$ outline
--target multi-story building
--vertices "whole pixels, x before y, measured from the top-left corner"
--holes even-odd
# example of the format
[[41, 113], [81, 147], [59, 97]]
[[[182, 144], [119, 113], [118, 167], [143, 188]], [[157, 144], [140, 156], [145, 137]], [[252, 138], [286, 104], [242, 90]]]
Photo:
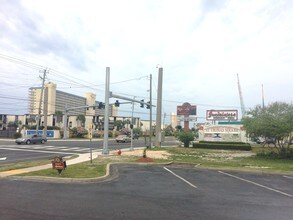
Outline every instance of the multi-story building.
[[173, 128], [177, 128], [175, 127], [178, 126], [179, 123], [178, 122], [177, 114], [173, 112], [172, 112], [170, 117], [171, 121], [171, 125]]
[[[45, 84], [43, 92], [42, 91], [42, 87], [33, 87], [29, 88], [29, 93], [28, 114], [20, 115], [0, 114], [0, 131], [9, 129], [9, 123], [13, 122], [17, 123], [19, 128], [23, 125], [31, 126], [36, 125], [37, 121], [36, 120], [40, 110], [40, 117], [38, 122], [40, 126], [45, 126], [45, 121], [47, 121], [47, 126], [57, 126], [63, 129], [64, 127], [64, 117], [65, 109], [67, 109], [67, 127], [71, 128], [83, 126], [88, 129], [89, 125], [94, 125], [94, 129], [103, 130], [104, 116], [104, 109], [99, 109], [99, 107], [105, 103], [96, 100], [96, 94], [89, 92], [83, 97], [57, 90], [57, 85], [51, 82]], [[109, 130], [115, 129], [114, 128], [115, 121], [119, 120], [124, 122], [133, 120], [134, 124], [134, 127], [140, 127], [140, 118], [136, 117], [135, 118], [118, 116], [118, 108], [114, 104], [109, 106]], [[79, 115], [85, 115], [85, 123], [83, 124], [77, 119]], [[126, 123], [126, 128], [131, 125]], [[47, 115], [46, 120], [44, 115]]]
[[[98, 108], [100, 101], [96, 101], [96, 95], [93, 93], [86, 93], [84, 98], [83, 97], [57, 90], [57, 85], [51, 82], [45, 84], [43, 92], [41, 87], [31, 87], [29, 90], [29, 115], [38, 115], [39, 111], [41, 115], [47, 114], [48, 125], [54, 126], [56, 124], [57, 118], [58, 113], [64, 113], [65, 109], [71, 109], [67, 111], [67, 116], [73, 116], [84, 115], [87, 119], [91, 118], [94, 123], [99, 117], [104, 117], [104, 110]], [[110, 105], [109, 108], [109, 117], [117, 117], [117, 107]], [[93, 107], [86, 108], [86, 106], [97, 106]], [[42, 99], [40, 98], [42, 93]], [[43, 122], [40, 120], [40, 124]], [[92, 123], [88, 122], [87, 124]]]

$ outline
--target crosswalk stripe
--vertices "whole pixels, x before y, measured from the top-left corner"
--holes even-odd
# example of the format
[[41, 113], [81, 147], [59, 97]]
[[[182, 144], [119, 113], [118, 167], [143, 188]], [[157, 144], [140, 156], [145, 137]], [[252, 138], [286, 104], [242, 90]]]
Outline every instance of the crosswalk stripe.
[[[58, 151], [59, 152], [68, 152], [67, 154], [73, 154], [77, 152], [88, 152], [89, 150], [89, 148], [73, 147], [59, 146], [55, 146], [37, 145], [21, 145], [23, 146], [18, 145], [2, 146], [0, 144], [0, 149], [13, 150], [29, 151], [42, 152], [46, 152], [50, 153]], [[72, 153], [70, 153], [67, 151], [72, 151]]]

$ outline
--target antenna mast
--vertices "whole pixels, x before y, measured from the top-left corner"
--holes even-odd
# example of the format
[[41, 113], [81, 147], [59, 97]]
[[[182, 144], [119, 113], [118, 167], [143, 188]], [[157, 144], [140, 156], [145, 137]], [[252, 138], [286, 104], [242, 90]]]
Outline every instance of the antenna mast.
[[237, 72], [237, 77], [238, 87], [239, 95], [241, 107], [242, 117], [246, 114], [245, 109], [245, 107], [242, 94], [240, 83], [239, 76]]

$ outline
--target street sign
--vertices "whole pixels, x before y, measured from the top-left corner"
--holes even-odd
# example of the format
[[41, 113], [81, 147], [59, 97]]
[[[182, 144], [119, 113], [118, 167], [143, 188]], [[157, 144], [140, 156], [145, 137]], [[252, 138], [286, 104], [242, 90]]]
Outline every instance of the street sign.
[[238, 110], [207, 110], [206, 113], [206, 120], [221, 121], [237, 121], [238, 119]]
[[196, 110], [198, 108], [194, 105], [190, 105], [189, 103], [185, 103], [181, 106], [177, 106], [177, 115], [182, 115], [187, 116], [192, 115], [196, 115]]

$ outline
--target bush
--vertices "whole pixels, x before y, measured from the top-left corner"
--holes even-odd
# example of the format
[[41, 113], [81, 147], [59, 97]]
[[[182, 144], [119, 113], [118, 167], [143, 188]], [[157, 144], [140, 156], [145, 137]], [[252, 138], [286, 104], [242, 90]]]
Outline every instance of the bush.
[[196, 148], [213, 149], [217, 149], [234, 150], [241, 150], [248, 151], [252, 150], [251, 145], [247, 143], [235, 142], [211, 142], [203, 141], [205, 142], [193, 143], [193, 147]]
[[281, 154], [276, 152], [270, 151], [272, 152], [261, 152], [257, 153], [257, 155], [256, 156], [260, 158], [269, 159], [293, 159], [293, 149], [289, 149], [287, 153], [283, 154]]
[[199, 141], [199, 143], [206, 143], [221, 144], [237, 144], [235, 145], [243, 144], [247, 144], [243, 142], [237, 142], [233, 141], [235, 142], [229, 141], [231, 142], [221, 141]]
[[60, 127], [56, 126], [47, 126], [47, 130], [60, 130]]
[[100, 138], [104, 136], [100, 133], [93, 133], [93, 138]]
[[141, 128], [133, 128], [133, 133], [138, 134], [140, 137], [142, 135], [142, 131]]
[[194, 140], [194, 134], [190, 132], [180, 132], [178, 136], [178, 138], [180, 141], [184, 143], [184, 147], [189, 147], [189, 143]]
[[15, 139], [23, 137], [22, 136], [22, 134], [18, 132], [14, 134], [14, 137]]
[[85, 128], [81, 127], [75, 127], [71, 129], [72, 135], [72, 137], [84, 138], [84, 136], [88, 134], [88, 132]]

